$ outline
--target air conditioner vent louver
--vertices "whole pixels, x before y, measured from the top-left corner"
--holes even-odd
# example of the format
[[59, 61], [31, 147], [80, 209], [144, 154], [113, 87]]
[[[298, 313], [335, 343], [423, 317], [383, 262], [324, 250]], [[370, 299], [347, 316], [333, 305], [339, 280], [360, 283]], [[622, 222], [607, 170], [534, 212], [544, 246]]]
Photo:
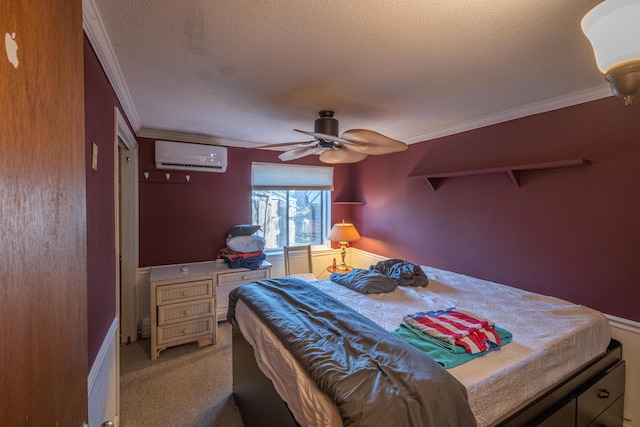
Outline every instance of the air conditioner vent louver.
[[197, 144], [191, 144], [157, 140], [155, 144], [155, 155], [156, 167], [159, 169], [167, 169], [197, 171], [224, 173], [227, 167], [227, 151], [226, 147]]
[[162, 166], [169, 168], [169, 166], [171, 166], [182, 167], [191, 169], [192, 168], [200, 168], [205, 167], [203, 168], [217, 169], [221, 169], [224, 167], [222, 166], [214, 165], [208, 166], [210, 165], [200, 165], [192, 164], [178, 163], [174, 163], [162, 162]]

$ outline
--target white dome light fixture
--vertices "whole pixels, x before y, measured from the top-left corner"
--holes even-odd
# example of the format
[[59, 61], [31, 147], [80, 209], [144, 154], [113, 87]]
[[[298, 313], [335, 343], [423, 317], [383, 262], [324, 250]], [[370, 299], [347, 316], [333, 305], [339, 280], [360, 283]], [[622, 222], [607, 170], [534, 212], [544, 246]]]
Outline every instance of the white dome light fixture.
[[630, 104], [634, 95], [640, 90], [640, 0], [606, 0], [591, 10], [582, 20], [582, 29], [592, 45], [598, 67], [605, 75], [606, 80], [610, 83], [613, 94], [624, 99], [626, 105]]

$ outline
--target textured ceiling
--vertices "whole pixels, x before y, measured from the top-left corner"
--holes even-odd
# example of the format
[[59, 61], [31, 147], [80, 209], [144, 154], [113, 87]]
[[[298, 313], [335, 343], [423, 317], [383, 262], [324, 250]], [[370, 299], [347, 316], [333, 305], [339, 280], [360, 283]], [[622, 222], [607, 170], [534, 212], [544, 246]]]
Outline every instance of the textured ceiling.
[[[306, 140], [292, 129], [313, 130], [313, 122], [319, 110], [335, 110], [341, 129], [364, 128], [410, 143], [611, 95], [606, 82], [596, 66], [588, 40], [581, 32], [580, 19], [600, 0], [355, 0], [349, 1], [319, 0], [85, 0], [85, 26], [105, 32], [101, 49], [113, 52], [109, 74], [138, 135], [254, 147], [262, 144]], [[91, 35], [93, 47], [101, 38]]]

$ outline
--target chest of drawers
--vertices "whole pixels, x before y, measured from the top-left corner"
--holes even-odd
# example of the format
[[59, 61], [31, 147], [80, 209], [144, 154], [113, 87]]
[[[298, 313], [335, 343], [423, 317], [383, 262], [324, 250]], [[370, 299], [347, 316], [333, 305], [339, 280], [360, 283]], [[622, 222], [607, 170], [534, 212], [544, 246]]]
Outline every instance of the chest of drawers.
[[204, 262], [151, 268], [150, 277], [151, 349], [151, 360], [156, 359], [161, 351], [169, 347], [196, 341], [202, 346], [217, 343], [217, 322], [226, 319], [229, 293], [238, 286], [258, 280], [269, 279], [271, 275], [271, 264], [265, 261], [255, 270], [240, 268], [231, 270], [226, 263]]
[[241, 269], [231, 269], [227, 268], [218, 270], [216, 275], [217, 291], [217, 320], [221, 321], [226, 319], [228, 307], [229, 293], [240, 285], [257, 281], [271, 278], [271, 264], [266, 261], [262, 263], [261, 267], [255, 270]]
[[160, 352], [168, 347], [195, 341], [200, 345], [215, 344], [217, 339], [217, 323], [215, 318], [216, 308], [216, 293], [215, 276], [209, 263], [193, 263], [182, 266], [169, 266], [152, 268], [150, 275], [151, 347], [151, 360], [157, 358]]

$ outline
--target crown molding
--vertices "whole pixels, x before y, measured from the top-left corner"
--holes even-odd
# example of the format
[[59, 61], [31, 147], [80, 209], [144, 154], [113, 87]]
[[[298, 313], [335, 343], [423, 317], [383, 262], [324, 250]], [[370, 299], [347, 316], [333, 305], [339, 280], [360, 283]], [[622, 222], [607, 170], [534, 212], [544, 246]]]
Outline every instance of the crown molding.
[[424, 134], [402, 140], [408, 144], [416, 143], [443, 137], [500, 123], [533, 115], [551, 111], [596, 100], [607, 97], [613, 96], [609, 85], [604, 85], [558, 97], [516, 108], [488, 115], [472, 120], [462, 122], [428, 132]]
[[83, 29], [88, 38], [109, 81], [112, 86], [128, 120], [136, 133], [141, 127], [140, 120], [116, 57], [101, 18], [93, 0], [82, 0], [83, 25]]
[[212, 145], [221, 145], [230, 147], [253, 148], [259, 149], [261, 144], [253, 142], [228, 139], [206, 135], [193, 134], [144, 128], [137, 133], [138, 137], [153, 139], [166, 140], [179, 142], [196, 143]]

